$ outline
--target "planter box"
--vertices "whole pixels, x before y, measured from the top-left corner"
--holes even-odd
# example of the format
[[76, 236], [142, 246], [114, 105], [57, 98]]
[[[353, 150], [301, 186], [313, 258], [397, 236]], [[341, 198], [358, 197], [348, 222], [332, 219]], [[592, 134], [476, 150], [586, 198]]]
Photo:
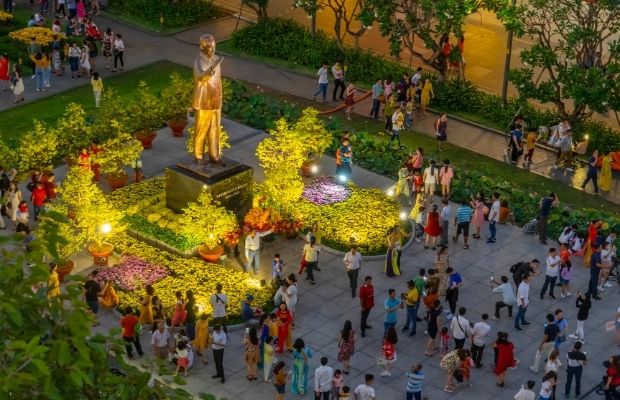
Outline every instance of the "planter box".
[[192, 258], [196, 257], [197, 253], [197, 248], [185, 251], [181, 250], [169, 245], [168, 244], [139, 232], [132, 229], [127, 229], [127, 234], [136, 239], [150, 246], [167, 252], [186, 259]]

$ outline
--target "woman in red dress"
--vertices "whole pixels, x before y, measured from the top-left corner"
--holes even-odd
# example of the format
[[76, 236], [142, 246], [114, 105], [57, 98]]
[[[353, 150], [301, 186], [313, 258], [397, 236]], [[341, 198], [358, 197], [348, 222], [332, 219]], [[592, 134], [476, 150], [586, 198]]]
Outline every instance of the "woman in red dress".
[[498, 337], [495, 343], [495, 348], [497, 352], [497, 360], [494, 372], [498, 376], [498, 380], [496, 384], [499, 387], [504, 387], [506, 369], [512, 368], [516, 365], [516, 361], [514, 357], [514, 345], [508, 341], [508, 334], [504, 332], [502, 334], [498, 334]]
[[276, 348], [276, 353], [282, 353], [285, 345], [287, 341], [287, 337], [289, 336], [290, 327], [293, 317], [290, 312], [287, 308], [286, 303], [282, 302], [279, 307], [275, 314], [276, 314], [278, 330], [278, 342]]
[[430, 240], [432, 240], [432, 249], [435, 250], [436, 242], [441, 233], [441, 228], [439, 220], [440, 216], [438, 212], [438, 208], [435, 203], [432, 208], [432, 211], [428, 213], [427, 218], [425, 231], [427, 235], [426, 236], [425, 244], [424, 248], [428, 250]]
[[590, 267], [591, 263], [591, 258], [593, 251], [594, 246], [596, 243], [598, 235], [598, 231], [602, 224], [602, 221], [598, 220], [592, 220], [588, 227], [588, 237], [584, 247], [583, 264], [586, 267]]

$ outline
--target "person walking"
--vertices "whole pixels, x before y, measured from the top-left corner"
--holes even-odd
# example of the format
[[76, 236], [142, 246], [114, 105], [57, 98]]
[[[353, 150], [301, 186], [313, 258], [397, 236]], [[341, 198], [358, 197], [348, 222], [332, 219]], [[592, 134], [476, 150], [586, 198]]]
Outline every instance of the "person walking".
[[293, 320], [293, 316], [287, 307], [286, 303], [281, 303], [279, 307], [275, 313], [277, 319], [278, 339], [276, 350], [277, 353], [282, 353], [285, 346], [290, 350], [291, 348], [291, 327]]
[[415, 283], [412, 279], [408, 283], [408, 292], [402, 295], [405, 301], [406, 311], [407, 316], [405, 325], [400, 332], [406, 333], [405, 332], [409, 331], [409, 337], [416, 335], [416, 328], [418, 307], [420, 302], [420, 295]]
[[459, 273], [454, 271], [452, 267], [448, 267], [446, 270], [446, 274], [448, 274], [448, 286], [446, 290], [446, 299], [449, 305], [450, 312], [446, 318], [449, 320], [452, 319], [456, 312], [456, 305], [458, 301], [459, 293], [459, 289], [463, 284], [462, 278]]
[[516, 365], [516, 361], [514, 355], [514, 345], [508, 339], [508, 333], [504, 332], [499, 332], [498, 337], [495, 343], [495, 347], [497, 358], [495, 365], [494, 372], [498, 378], [496, 386], [503, 388], [505, 383], [505, 379], [506, 371], [510, 368], [514, 368]]
[[468, 242], [470, 221], [471, 221], [473, 214], [473, 210], [469, 206], [468, 201], [464, 198], [461, 202], [461, 204], [457, 210], [455, 218], [456, 234], [453, 238], [453, 242], [457, 243], [459, 237], [462, 231], [463, 235], [464, 249], [469, 249]]
[[315, 280], [314, 276], [313, 271], [317, 266], [318, 262], [318, 253], [320, 246], [316, 244], [316, 238], [311, 236], [309, 243], [305, 244], [302, 251], [302, 259], [305, 263], [306, 267], [306, 280], [310, 280], [310, 282], [313, 286], [315, 284]]
[[383, 366], [383, 370], [380, 375], [383, 377], [387, 376], [391, 376], [391, 372], [394, 362], [397, 360], [396, 345], [398, 341], [398, 338], [395, 326], [390, 326], [384, 336], [381, 350]]
[[421, 92], [420, 101], [420, 112], [424, 115], [422, 116], [427, 116], [426, 108], [430, 103], [430, 102], [434, 97], [433, 87], [431, 82], [429, 78], [426, 78], [424, 81]]
[[550, 248], [548, 254], [546, 261], [545, 281], [542, 287], [540, 294], [540, 299], [543, 300], [548, 287], [549, 287], [549, 296], [553, 299], [555, 299], [554, 290], [559, 272], [559, 268], [561, 263], [561, 258], [557, 254], [557, 250], [554, 248]]
[[394, 327], [397, 323], [398, 316], [397, 312], [399, 308], [402, 309], [404, 308], [404, 304], [401, 300], [396, 297], [396, 293], [395, 289], [389, 289], [388, 293], [388, 297], [384, 302], [384, 309], [385, 313], [384, 320], [384, 336], [386, 335], [390, 327]]
[[422, 391], [425, 374], [422, 370], [423, 366], [421, 363], [417, 363], [412, 365], [410, 371], [407, 371], [405, 374], [407, 378], [406, 400], [422, 400]]
[[391, 125], [391, 134], [389, 142], [390, 146], [395, 139], [398, 143], [398, 148], [401, 149], [400, 132], [404, 127], [404, 109], [401, 107], [397, 107], [391, 117], [392, 122]]
[[508, 276], [501, 276], [500, 281], [502, 282], [498, 282], [491, 278], [491, 285], [493, 293], [501, 293], [502, 297], [502, 300], [495, 303], [495, 312], [494, 316], [495, 320], [500, 318], [500, 309], [507, 306], [509, 319], [513, 317], [512, 316], [513, 307], [517, 304], [517, 300], [513, 289], [511, 285], [508, 280]]
[[347, 119], [347, 120], [351, 120], [351, 113], [353, 109], [353, 107], [355, 103], [354, 94], [355, 96], [356, 88], [354, 82], [349, 82], [348, 86], [346, 87], [345, 94], [345, 106], [346, 104], [345, 115]]
[[221, 326], [225, 333], [227, 332], [227, 320], [226, 322], [228, 298], [226, 294], [222, 293], [223, 287], [221, 283], [216, 283], [216, 293], [213, 293], [210, 297], [210, 304], [212, 308], [212, 320], [213, 324]]
[[255, 327], [251, 327], [244, 336], [244, 347], [245, 345], [244, 359], [246, 366], [247, 375], [246, 378], [250, 381], [257, 380], [257, 366], [259, 359], [259, 340], [256, 328]]
[[357, 246], [352, 244], [350, 251], [346, 253], [343, 260], [348, 278], [351, 290], [351, 297], [354, 298], [356, 297], [358, 277], [361, 265], [361, 254], [357, 250]]
[[151, 344], [154, 356], [159, 359], [164, 360], [168, 360], [168, 353], [170, 337], [170, 333], [166, 328], [164, 322], [159, 322], [156, 330], [152, 334], [151, 340]]
[[434, 126], [435, 130], [436, 138], [438, 146], [438, 150], [439, 152], [443, 151], [443, 143], [447, 141], [447, 134], [448, 118], [446, 113], [441, 113], [439, 117], [436, 121]]
[[551, 353], [554, 349], [555, 340], [560, 331], [559, 325], [555, 324], [555, 319], [553, 314], [548, 313], [546, 317], [547, 322], [545, 326], [544, 331], [543, 337], [538, 347], [535, 357], [534, 362], [530, 367], [533, 372], [538, 373], [539, 369], [540, 361], [548, 358]]
[[472, 335], [472, 332], [469, 320], [467, 320], [464, 316], [466, 312], [466, 307], [460, 307], [458, 311], [458, 315], [451, 319], [450, 330], [455, 343], [455, 349], [463, 349], [465, 342], [467, 337]]
[[540, 214], [538, 223], [539, 233], [539, 239], [542, 244], [545, 245], [547, 244], [547, 228], [548, 218], [550, 214], [552, 206], [556, 206], [559, 202], [559, 198], [555, 193], [551, 192], [549, 195], [541, 199], [540, 204]]
[[484, 223], [484, 211], [485, 205], [483, 196], [479, 196], [478, 198], [474, 200], [472, 199], [471, 205], [474, 211], [471, 223], [475, 229], [475, 233], [471, 236], [475, 239], [480, 239], [481, 235], [481, 229]]
[[343, 373], [349, 375], [349, 364], [351, 356], [354, 354], [355, 347], [355, 343], [357, 339], [356, 334], [352, 327], [351, 321], [347, 320], [344, 324], [344, 327], [340, 333], [338, 345], [338, 361], [342, 362], [344, 368]]
[[593, 243], [592, 246], [593, 251], [591, 256], [590, 277], [588, 287], [588, 293], [590, 293], [591, 297], [599, 301], [601, 298], [598, 294], [598, 283], [599, 279], [600, 271], [603, 267], [601, 255], [601, 244], [597, 243]]
[[114, 64], [112, 72], [116, 72], [118, 67], [120, 61], [120, 71], [123, 71], [124, 65], [124, 55], [125, 47], [123, 39], [121, 34], [116, 33], [114, 37], [113, 48], [113, 52]]
[[330, 400], [330, 396], [332, 387], [332, 381], [334, 374], [333, 368], [327, 365], [328, 361], [328, 357], [322, 357], [320, 360], [320, 366], [315, 369], [314, 380], [315, 400]]
[[333, 102], [337, 102], [337, 94], [339, 88], [340, 90], [340, 94], [339, 99], [344, 100], [345, 85], [344, 78], [344, 71], [340, 63], [336, 62], [331, 68], [332, 74], [334, 77]]
[[427, 316], [428, 326], [428, 332], [429, 338], [427, 342], [425, 351], [424, 355], [427, 357], [430, 357], [434, 355], [434, 351], [436, 348], [436, 337], [438, 333], [438, 319], [442, 312], [443, 311], [440, 300], [436, 299], [433, 303], [429, 309]]
[[212, 340], [211, 344], [213, 356], [214, 361], [216, 369], [216, 374], [211, 377], [215, 379], [220, 377], [221, 383], [225, 383], [225, 379], [223, 362], [224, 356], [224, 350], [227, 343], [227, 334], [223, 330], [221, 325], [215, 325], [214, 330], [212, 334]]
[[210, 336], [208, 316], [206, 313], [202, 313], [199, 318], [195, 325], [195, 338], [192, 342], [192, 348], [196, 351], [197, 355], [201, 357], [204, 365], [208, 364], [208, 358], [207, 351], [209, 347], [211, 340]]
[[581, 185], [581, 189], [584, 190], [588, 182], [592, 181], [594, 189], [594, 194], [599, 194], [597, 182], [597, 173], [598, 173], [596, 165], [598, 158], [598, 150], [594, 150], [593, 155], [589, 158], [588, 163], [586, 177]]
[[487, 243], [491, 244], [496, 242], [496, 225], [499, 221], [500, 211], [501, 205], [500, 207], [499, 193], [494, 192], [491, 199], [492, 201], [492, 205], [490, 208], [488, 216], [490, 237], [487, 239]]
[[91, 85], [92, 87], [95, 100], [95, 107], [99, 108], [100, 104], [101, 94], [103, 90], [103, 81], [100, 77], [98, 72], [94, 72], [92, 77], [91, 80]]
[[379, 112], [382, 101], [382, 99], [385, 100], [383, 85], [383, 81], [379, 78], [372, 87], [372, 107], [368, 116], [376, 120], [378, 117]]
[[293, 345], [293, 367], [291, 388], [291, 392], [295, 394], [304, 395], [307, 389], [308, 369], [308, 359], [312, 357], [312, 352], [306, 345], [302, 338], [298, 338]]
[[569, 338], [585, 343], [584, 327], [585, 323], [589, 316], [589, 311], [591, 307], [591, 294], [589, 293], [582, 294], [581, 292], [578, 292], [576, 300], [576, 307], [579, 309], [577, 315], [577, 326], [575, 334], [570, 334]]
[[129, 359], [134, 360], [132, 348], [132, 343], [140, 357], [143, 353], [139, 338], [136, 332], [136, 326], [139, 322], [138, 318], [134, 315], [131, 307], [127, 306], [124, 311], [124, 314], [120, 321], [120, 323], [122, 330], [122, 337], [125, 343], [125, 349]]
[[587, 363], [586, 354], [581, 351], [582, 345], [583, 345], [581, 341], [576, 341], [573, 346], [572, 350], [567, 353], [567, 379], [565, 385], [565, 389], [564, 393], [567, 399], [570, 395], [573, 378], [575, 379], [575, 398], [580, 398], [581, 392], [581, 379], [584, 365]]
[[475, 367], [478, 369], [483, 367], [482, 362], [482, 356], [486, 343], [486, 338], [491, 328], [487, 322], [488, 320], [488, 314], [483, 313], [481, 317], [481, 321], [474, 324], [473, 328], [471, 330], [471, 352]]
[[440, 246], [447, 246], [448, 244], [450, 219], [452, 214], [452, 207], [448, 199], [444, 197], [441, 201], [442, 203], [442, 208], [440, 213], [441, 231], [441, 239]]
[[322, 93], [322, 101], [325, 103], [327, 100], [328, 75], [328, 64], [325, 62], [323, 62], [321, 68], [317, 71], [318, 81], [318, 89], [313, 95], [313, 101], [316, 101], [316, 96]]
[[372, 284], [372, 276], [366, 276], [364, 280], [364, 284], [360, 285], [359, 293], [361, 312], [361, 319], [360, 328], [361, 336], [365, 338], [365, 333], [366, 329], [370, 329], [372, 327], [367, 323], [369, 314], [371, 310], [374, 306], [374, 288]]
[[529, 292], [530, 284], [529, 286], [530, 274], [524, 274], [518, 287], [517, 294], [517, 302], [518, 308], [517, 313], [515, 319], [515, 329], [521, 332], [522, 330], [521, 325], [529, 325], [530, 323], [525, 320], [525, 316], [529, 302]]
[[245, 240], [245, 253], [246, 263], [244, 266], [244, 272], [248, 272], [251, 267], [255, 276], [257, 273], [257, 269], [260, 269], [260, 237], [264, 236], [270, 232], [257, 233], [255, 229], [251, 228]]
[[511, 154], [510, 158], [513, 165], [517, 165], [518, 159], [523, 153], [523, 136], [522, 127], [520, 124], [516, 124], [514, 129], [511, 132], [511, 140], [510, 142]]
[[451, 191], [451, 183], [455, 175], [454, 170], [450, 165], [450, 160], [446, 159], [443, 162], [443, 166], [440, 168], [439, 175], [441, 186], [442, 196], [445, 198], [449, 198]]
[[[99, 297], [101, 294], [101, 286], [95, 279], [99, 271], [95, 270], [89, 277], [84, 284], [84, 298], [91, 312], [94, 319], [94, 323], [93, 326], [98, 326], [99, 324], [97, 319], [97, 315], [99, 307]], [[1, 222], [3, 226], [5, 221], [1, 220]], [[1, 215], [0, 219], [2, 219]]]
[[432, 206], [432, 211], [427, 214], [426, 226], [424, 230], [426, 234], [424, 249], [429, 249], [429, 242], [432, 246], [432, 250], [436, 250], [436, 246], [437, 238], [441, 235], [440, 216], [438, 212], [437, 213], [438, 207], [435, 203]]

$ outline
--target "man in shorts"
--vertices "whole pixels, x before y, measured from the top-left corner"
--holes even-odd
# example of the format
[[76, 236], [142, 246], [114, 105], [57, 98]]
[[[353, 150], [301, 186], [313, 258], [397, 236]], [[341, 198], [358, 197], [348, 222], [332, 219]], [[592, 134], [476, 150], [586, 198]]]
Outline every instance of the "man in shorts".
[[457, 228], [456, 236], [453, 236], [453, 242], [457, 243], [459, 237], [462, 231], [463, 234], [464, 250], [469, 248], [468, 244], [469, 227], [473, 212], [466, 199], [463, 199], [459, 207], [456, 212], [455, 220], [455, 224]]

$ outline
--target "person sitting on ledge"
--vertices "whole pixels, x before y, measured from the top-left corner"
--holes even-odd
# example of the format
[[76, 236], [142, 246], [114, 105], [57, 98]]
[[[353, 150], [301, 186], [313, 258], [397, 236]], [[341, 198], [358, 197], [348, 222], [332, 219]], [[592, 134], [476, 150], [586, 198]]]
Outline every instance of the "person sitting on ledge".
[[253, 295], [248, 294], [245, 299], [241, 304], [241, 315], [243, 320], [247, 327], [256, 327], [260, 318], [264, 313], [260, 307], [252, 308]]

